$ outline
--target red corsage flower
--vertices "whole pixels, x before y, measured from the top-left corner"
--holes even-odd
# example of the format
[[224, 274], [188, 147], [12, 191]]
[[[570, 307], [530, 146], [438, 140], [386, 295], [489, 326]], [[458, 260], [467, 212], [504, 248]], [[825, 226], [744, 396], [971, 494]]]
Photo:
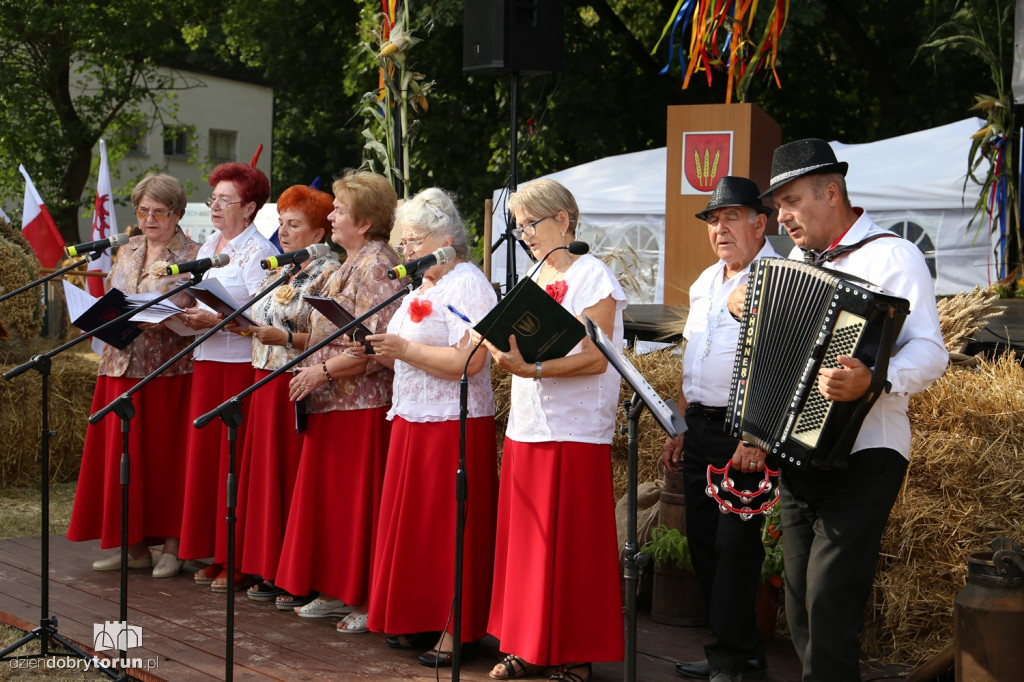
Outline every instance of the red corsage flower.
[[430, 315], [432, 311], [432, 304], [430, 300], [416, 298], [411, 303], [409, 307], [409, 315], [412, 322], [417, 323], [421, 322], [426, 317]]
[[561, 304], [567, 291], [567, 285], [565, 280], [560, 280], [546, 285], [546, 291], [557, 303]]

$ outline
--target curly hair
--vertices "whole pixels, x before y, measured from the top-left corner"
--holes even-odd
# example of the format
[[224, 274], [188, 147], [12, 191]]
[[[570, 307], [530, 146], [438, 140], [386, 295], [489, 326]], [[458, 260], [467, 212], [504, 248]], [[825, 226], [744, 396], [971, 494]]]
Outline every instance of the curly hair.
[[238, 162], [228, 162], [218, 166], [212, 171], [209, 181], [210, 186], [214, 187], [221, 182], [226, 181], [231, 182], [238, 192], [243, 204], [254, 202], [256, 207], [250, 220], [256, 215], [270, 197], [270, 184], [265, 174], [257, 168]]

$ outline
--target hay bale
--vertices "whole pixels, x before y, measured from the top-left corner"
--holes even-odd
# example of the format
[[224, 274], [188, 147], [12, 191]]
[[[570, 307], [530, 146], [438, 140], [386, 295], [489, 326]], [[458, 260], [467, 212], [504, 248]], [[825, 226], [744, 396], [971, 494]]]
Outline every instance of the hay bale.
[[953, 638], [953, 599], [966, 583], [968, 554], [985, 550], [994, 537], [1003, 535], [1020, 540], [1024, 535], [1022, 470], [1024, 463], [1024, 370], [1012, 354], [989, 360], [982, 359], [973, 367], [953, 367], [926, 391], [912, 398], [910, 414], [914, 430], [911, 459], [905, 483], [891, 515], [883, 540], [880, 564], [874, 587], [873, 616], [862, 635], [865, 653], [892, 662], [919, 664], [941, 651]]
[[[39, 290], [29, 290], [0, 303], [0, 321], [10, 338], [26, 340], [38, 337], [42, 324], [42, 309]], [[33, 281], [39, 277], [38, 263], [30, 253], [26, 253], [19, 243], [0, 236], [0, 294], [13, 291]], [[5, 338], [5, 334], [0, 331], [0, 338]]]
[[[98, 358], [94, 353], [68, 351], [53, 358], [49, 382], [49, 428], [57, 434], [50, 439], [50, 481], [55, 482], [73, 481], [77, 478], [91, 403], [96, 381]], [[7, 381], [0, 381], [0, 412], [4, 415], [0, 423], [0, 488], [37, 484], [39, 480], [39, 459], [41, 420], [41, 375], [33, 369]], [[11, 369], [18, 364], [0, 364], [0, 375]]]

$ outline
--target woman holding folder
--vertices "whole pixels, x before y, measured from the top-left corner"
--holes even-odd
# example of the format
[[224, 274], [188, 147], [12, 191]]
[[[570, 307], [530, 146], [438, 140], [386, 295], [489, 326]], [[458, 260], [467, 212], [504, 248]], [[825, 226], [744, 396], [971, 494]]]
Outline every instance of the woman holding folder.
[[[502, 456], [493, 592], [488, 628], [509, 655], [490, 672], [493, 679], [509, 679], [555, 667], [552, 680], [584, 682], [591, 676], [591, 661], [620, 661], [624, 653], [622, 610], [610, 451], [621, 377], [587, 336], [564, 357], [528, 363], [520, 353], [513, 335], [508, 353], [485, 341], [498, 365], [512, 373], [511, 407]], [[558, 182], [543, 179], [532, 182], [510, 196], [508, 205], [517, 223], [516, 236], [525, 241], [540, 262], [527, 275], [575, 317], [587, 316], [612, 339], [623, 339], [622, 311], [627, 297], [610, 269], [593, 255], [574, 255], [566, 248], [574, 239], [580, 213], [573, 195]]]
[[[128, 535], [128, 568], [150, 568], [153, 564], [148, 544], [163, 542], [163, 552], [152, 573], [155, 578], [171, 577], [180, 571], [182, 561], [177, 558], [181, 524], [185, 468], [180, 454], [184, 444], [179, 437], [189, 429], [183, 396], [189, 395], [193, 367], [192, 354], [187, 354], [132, 396], [136, 413], [129, 431], [130, 469]], [[106, 279], [108, 288], [116, 288], [126, 294], [164, 293], [188, 280], [187, 276], [167, 276], [167, 265], [196, 259], [199, 247], [177, 226], [186, 208], [186, 196], [178, 180], [166, 174], [148, 175], [137, 184], [131, 196], [141, 233], [121, 247]], [[122, 450], [121, 421], [111, 413], [97, 424], [88, 426], [75, 499], [67, 537], [74, 542], [100, 538], [102, 550], [121, 545], [121, 498], [120, 465]], [[121, 350], [105, 344], [99, 367], [92, 412], [102, 409], [184, 349], [191, 340], [169, 331], [162, 323], [139, 323], [142, 333]], [[95, 571], [119, 570], [120, 552], [92, 563]], [[195, 301], [183, 291], [170, 299], [179, 306], [189, 306]]]
[[[252, 600], [273, 602], [279, 595], [290, 596], [274, 584], [302, 445], [302, 435], [297, 432], [295, 404], [289, 400], [290, 373], [283, 373], [249, 397], [249, 417], [246, 422], [245, 448], [239, 468], [236, 533], [240, 539], [238, 563], [243, 574], [259, 576], [263, 579], [249, 588], [247, 595]], [[327, 281], [340, 265], [335, 255], [330, 253], [322, 257], [268, 270], [260, 290], [279, 280], [285, 272], [292, 272], [291, 277], [252, 307], [250, 317], [257, 323], [248, 328], [252, 333], [252, 364], [255, 370], [254, 382], [261, 381], [294, 359], [305, 347], [309, 336], [311, 307], [303, 296], [320, 296], [326, 289]], [[304, 185], [295, 185], [285, 190], [277, 200], [279, 239], [284, 253], [296, 252], [327, 241], [332, 229], [327, 217], [333, 209], [331, 195]], [[288, 609], [311, 600], [295, 596], [291, 602], [282, 602]]]
[[[344, 337], [340, 337], [309, 356], [289, 384], [289, 399], [306, 402], [306, 429], [275, 584], [295, 596], [317, 591], [319, 596], [294, 610], [302, 617], [329, 617], [347, 615], [338, 628], [350, 632], [365, 631], [365, 604], [368, 588], [371, 545], [390, 430], [385, 414], [391, 402], [392, 371], [372, 358], [348, 356]], [[401, 282], [387, 278], [387, 271], [398, 264], [398, 256], [388, 244], [397, 197], [389, 182], [381, 175], [366, 171], [350, 173], [333, 182], [332, 240], [346, 252], [346, 259], [327, 282], [325, 295], [357, 318], [373, 310], [401, 289]], [[339, 330], [337, 326], [316, 310], [310, 317], [310, 333], [305, 347], [311, 348]], [[384, 331], [398, 304], [394, 301], [361, 322], [372, 331]], [[279, 604], [291, 598], [281, 594]]]
[[451, 246], [456, 257], [431, 267], [422, 275], [423, 284], [405, 299], [384, 334], [369, 337], [378, 361], [394, 367], [394, 401], [388, 417], [393, 420], [374, 554], [369, 611], [369, 629], [391, 634], [387, 644], [396, 648], [434, 647], [418, 658], [423, 666], [451, 666], [453, 641], [449, 616], [454, 592], [456, 488], [460, 439], [460, 380], [465, 369], [468, 375], [466, 454], [467, 503], [462, 590], [462, 642], [472, 642], [485, 636], [492, 570], [496, 488], [496, 445], [489, 355], [483, 347], [474, 354], [470, 320], [482, 318], [497, 302], [493, 287], [479, 268], [468, 262], [467, 234], [452, 198], [441, 189], [427, 188], [407, 201], [396, 211], [396, 222], [401, 231], [400, 249], [408, 262]]

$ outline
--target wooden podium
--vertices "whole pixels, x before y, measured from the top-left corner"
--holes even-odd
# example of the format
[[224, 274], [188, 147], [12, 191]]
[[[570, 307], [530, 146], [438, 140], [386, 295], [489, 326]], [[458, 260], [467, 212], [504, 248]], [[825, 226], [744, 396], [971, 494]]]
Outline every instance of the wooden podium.
[[[666, 190], [664, 303], [668, 305], [687, 305], [689, 287], [702, 271], [718, 260], [709, 244], [706, 225], [693, 215], [705, 208], [712, 190], [719, 179], [727, 175], [747, 177], [755, 181], [762, 190], [768, 186], [772, 154], [781, 142], [781, 127], [755, 104], [734, 104], [669, 106], [667, 123], [667, 183]], [[777, 233], [777, 223], [770, 215], [766, 234]]]

